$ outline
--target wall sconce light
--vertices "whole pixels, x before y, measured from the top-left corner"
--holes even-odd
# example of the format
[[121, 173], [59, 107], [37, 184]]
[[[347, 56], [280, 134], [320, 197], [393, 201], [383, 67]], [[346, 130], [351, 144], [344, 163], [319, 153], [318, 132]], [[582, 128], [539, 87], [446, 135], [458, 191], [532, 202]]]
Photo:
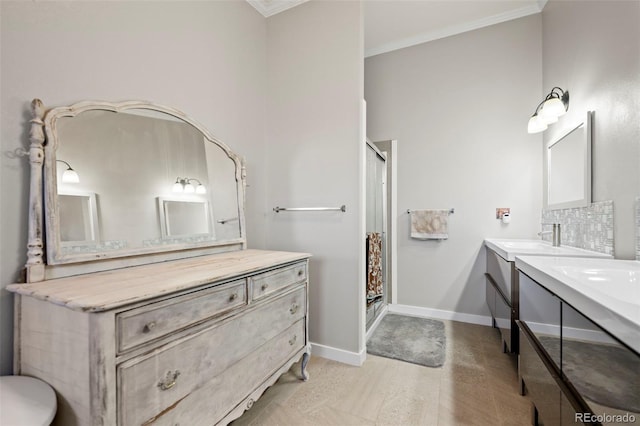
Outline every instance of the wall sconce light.
[[62, 181], [66, 183], [79, 183], [79, 176], [76, 171], [72, 169], [68, 162], [61, 160], [56, 160], [57, 162], [61, 162], [67, 166], [67, 170], [65, 170], [62, 176]]
[[[176, 181], [172, 187], [172, 191], [178, 193], [185, 193], [189, 194], [191, 193], [202, 194], [206, 194], [206, 188], [198, 179], [192, 178], [183, 178], [177, 177]], [[191, 182], [193, 181], [197, 182], [197, 186], [194, 186]]]
[[528, 123], [528, 133], [537, 133], [546, 130], [549, 124], [557, 122], [559, 117], [563, 115], [567, 112], [569, 104], [569, 92], [565, 91], [558, 87], [554, 87], [551, 91], [537, 107], [534, 113]]

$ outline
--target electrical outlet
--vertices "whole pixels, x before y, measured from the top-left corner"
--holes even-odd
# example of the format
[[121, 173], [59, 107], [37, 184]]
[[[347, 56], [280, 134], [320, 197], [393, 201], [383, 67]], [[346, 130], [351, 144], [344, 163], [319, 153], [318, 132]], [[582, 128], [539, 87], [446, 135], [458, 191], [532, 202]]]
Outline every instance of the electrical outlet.
[[510, 208], [496, 208], [496, 219], [502, 219], [502, 218], [505, 213], [510, 214]]

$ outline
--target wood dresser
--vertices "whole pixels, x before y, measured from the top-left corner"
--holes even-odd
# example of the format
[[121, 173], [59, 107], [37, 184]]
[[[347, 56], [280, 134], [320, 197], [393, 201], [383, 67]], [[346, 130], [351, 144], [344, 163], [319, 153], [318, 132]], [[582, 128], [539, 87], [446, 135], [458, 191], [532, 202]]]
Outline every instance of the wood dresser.
[[187, 426], [225, 424], [240, 416], [282, 374], [302, 357], [302, 378], [307, 379], [305, 368], [310, 351], [308, 340], [308, 254], [257, 250], [241, 250], [10, 286], [8, 290], [16, 293], [15, 352], [15, 373], [40, 378], [56, 389], [59, 407], [55, 425], [180, 425]]

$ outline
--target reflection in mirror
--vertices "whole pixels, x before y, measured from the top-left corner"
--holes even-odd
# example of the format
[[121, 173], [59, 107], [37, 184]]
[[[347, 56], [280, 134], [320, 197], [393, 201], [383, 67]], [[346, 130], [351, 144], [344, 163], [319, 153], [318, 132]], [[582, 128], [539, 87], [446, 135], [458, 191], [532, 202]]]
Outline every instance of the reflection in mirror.
[[208, 235], [210, 239], [215, 240], [215, 235], [211, 227], [211, 222], [209, 212], [209, 203], [205, 200], [191, 200], [171, 199], [158, 197], [158, 207], [160, 215], [161, 230], [163, 238], [170, 237], [184, 237], [200, 235]]
[[[142, 108], [126, 108], [119, 112], [97, 107], [84, 110], [75, 115], [65, 114], [65, 110], [49, 124], [47, 137], [53, 140], [47, 164], [57, 178], [52, 184], [48, 184], [47, 208], [52, 210], [56, 202], [58, 224], [50, 227], [54, 233], [48, 237], [48, 241], [58, 241], [61, 247], [65, 245], [69, 230], [74, 227], [62, 215], [68, 204], [63, 194], [82, 192], [100, 194], [100, 246], [112, 242], [98, 250], [111, 251], [100, 257], [116, 257], [168, 249], [171, 244], [193, 243], [202, 246], [242, 241], [241, 221], [213, 221], [213, 218], [239, 218], [242, 202], [238, 196], [242, 186], [237, 182], [239, 159], [230, 157], [224, 149], [193, 125], [175, 116], [158, 110]], [[200, 184], [207, 190], [194, 194], [204, 201], [197, 208], [199, 215], [204, 207], [207, 211], [207, 220], [194, 221], [173, 219], [196, 213], [194, 204], [179, 203], [167, 204], [169, 227], [158, 216], [156, 197], [175, 198], [174, 187], [176, 180], [187, 176], [191, 183]], [[65, 263], [79, 260], [63, 256], [69, 251], [48, 243], [48, 263]], [[55, 158], [64, 159], [82, 177], [78, 183], [70, 183], [62, 178], [67, 166], [57, 162]], [[185, 240], [176, 235], [192, 236]]]
[[563, 134], [548, 145], [547, 156], [547, 208], [556, 209], [588, 206], [591, 202], [591, 112], [589, 112], [585, 121]]
[[58, 197], [60, 221], [60, 238], [62, 246], [86, 245], [99, 243], [99, 230], [97, 208], [96, 197], [94, 193], [86, 193], [82, 194], [59, 194]]

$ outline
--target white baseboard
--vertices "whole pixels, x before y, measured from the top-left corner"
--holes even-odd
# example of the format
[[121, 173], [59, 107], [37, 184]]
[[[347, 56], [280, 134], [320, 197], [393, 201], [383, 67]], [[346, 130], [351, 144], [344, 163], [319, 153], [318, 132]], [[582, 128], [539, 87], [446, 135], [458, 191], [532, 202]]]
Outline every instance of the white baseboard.
[[490, 316], [476, 315], [436, 309], [406, 305], [396, 304], [390, 304], [388, 307], [388, 312], [401, 314], [419, 317], [439, 319], [450, 320], [468, 323], [488, 326], [492, 326], [492, 320]]
[[312, 352], [312, 356], [317, 356], [339, 362], [355, 366], [362, 366], [366, 358], [366, 348], [358, 353], [319, 344], [311, 342]]

